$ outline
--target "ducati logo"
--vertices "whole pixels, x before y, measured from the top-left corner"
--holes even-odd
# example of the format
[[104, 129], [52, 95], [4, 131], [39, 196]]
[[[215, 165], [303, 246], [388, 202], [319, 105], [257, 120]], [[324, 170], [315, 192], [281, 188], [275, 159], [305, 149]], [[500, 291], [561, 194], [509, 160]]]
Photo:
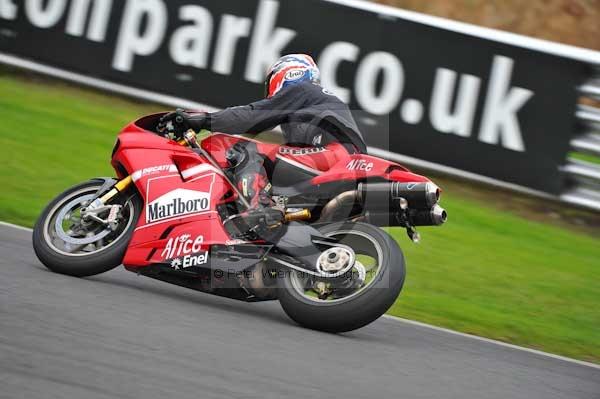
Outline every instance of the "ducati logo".
[[151, 167], [145, 168], [134, 172], [132, 175], [133, 180], [136, 181], [145, 176], [157, 174], [165, 172], [176, 172], [178, 171], [177, 167], [173, 164], [168, 164], [166, 165], [162, 165]]

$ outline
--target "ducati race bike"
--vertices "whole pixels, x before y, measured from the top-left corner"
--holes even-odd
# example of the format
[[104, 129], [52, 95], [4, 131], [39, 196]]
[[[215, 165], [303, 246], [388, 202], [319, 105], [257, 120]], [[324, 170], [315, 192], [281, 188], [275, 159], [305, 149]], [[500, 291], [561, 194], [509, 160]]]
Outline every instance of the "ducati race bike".
[[[54, 272], [81, 277], [103, 273], [121, 265], [134, 273], [203, 292], [245, 301], [278, 300], [286, 313], [301, 326], [331, 332], [350, 331], [367, 325], [385, 313], [398, 297], [405, 279], [405, 260], [397, 243], [381, 226], [405, 227], [411, 240], [419, 241], [418, 226], [439, 226], [446, 222], [447, 214], [439, 205], [440, 189], [427, 178], [413, 173], [401, 165], [380, 158], [358, 153], [339, 143], [303, 148], [261, 142], [240, 136], [212, 133], [202, 139], [190, 129], [179, 142], [157, 134], [156, 128], [163, 114], [153, 114], [127, 125], [119, 135], [112, 153], [112, 164], [117, 178], [101, 177], [76, 185], [56, 197], [43, 211], [33, 231], [33, 247], [40, 261]], [[274, 212], [252, 210], [242, 192], [247, 188], [232, 183], [232, 149], [252, 145], [263, 157], [271, 178], [273, 211], [282, 217], [271, 217]]]

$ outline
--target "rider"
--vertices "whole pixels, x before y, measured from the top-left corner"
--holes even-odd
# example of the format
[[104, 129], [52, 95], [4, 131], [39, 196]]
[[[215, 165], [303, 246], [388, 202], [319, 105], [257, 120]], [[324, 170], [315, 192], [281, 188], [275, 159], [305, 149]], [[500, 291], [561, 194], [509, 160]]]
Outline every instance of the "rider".
[[[332, 142], [342, 143], [350, 152], [366, 153], [366, 145], [347, 105], [320, 85], [320, 71], [311, 56], [304, 54], [291, 54], [282, 57], [269, 69], [265, 82], [265, 99], [243, 106], [232, 107], [218, 112], [191, 115], [181, 110], [169, 113], [161, 119], [159, 127], [164, 128], [168, 122], [178, 121], [179, 134], [190, 129], [197, 131], [204, 129], [232, 134], [257, 134], [281, 125], [286, 145], [301, 146], [323, 146]], [[234, 183], [254, 208], [271, 206], [271, 189], [264, 166], [264, 158], [257, 151], [255, 146], [248, 145], [240, 150], [244, 156], [233, 157], [240, 163], [234, 166]]]

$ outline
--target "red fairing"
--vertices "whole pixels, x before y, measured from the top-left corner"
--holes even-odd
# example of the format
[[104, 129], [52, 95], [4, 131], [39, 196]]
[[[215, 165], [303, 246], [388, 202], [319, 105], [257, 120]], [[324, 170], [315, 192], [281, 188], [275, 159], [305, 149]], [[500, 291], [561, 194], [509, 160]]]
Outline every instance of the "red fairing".
[[[174, 142], [145, 131], [133, 123], [123, 130], [119, 137], [119, 146], [113, 157], [112, 163], [116, 170], [125, 169], [126, 173], [132, 176], [135, 184], [144, 201], [144, 207], [123, 262], [127, 266], [138, 267], [166, 261], [173, 258], [205, 251], [213, 244], [224, 244], [231, 239], [224, 229], [216, 208], [231, 189], [222, 172], [211, 165], [207, 160]], [[202, 256], [196, 256], [194, 261], [202, 261]]]
[[402, 182], [429, 182], [430, 180], [423, 176], [412, 173], [401, 165], [378, 158], [362, 154], [352, 154], [342, 159], [327, 171], [312, 179], [312, 183], [316, 185], [340, 181], [351, 181], [373, 179], [379, 179]]

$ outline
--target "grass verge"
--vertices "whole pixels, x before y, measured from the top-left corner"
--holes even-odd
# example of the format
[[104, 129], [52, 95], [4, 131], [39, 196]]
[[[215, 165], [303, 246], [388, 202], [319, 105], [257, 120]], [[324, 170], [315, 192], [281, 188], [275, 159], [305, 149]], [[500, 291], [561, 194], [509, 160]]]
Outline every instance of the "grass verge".
[[[407, 259], [408, 275], [404, 291], [389, 313], [461, 331], [590, 361], [600, 361], [600, 248], [597, 228], [588, 228], [583, 231], [540, 214], [535, 218], [524, 217], [527, 199], [520, 199], [512, 210], [491, 199], [514, 194], [483, 194], [485, 189], [453, 190], [448, 188], [442, 200], [450, 215], [450, 222], [442, 228], [422, 229], [423, 241], [419, 246], [410, 243], [401, 229], [390, 229], [391, 234], [400, 242]], [[46, 203], [65, 188], [91, 177], [113, 175], [108, 161], [116, 134], [123, 125], [141, 115], [159, 110], [165, 107], [135, 102], [43, 79], [25, 78], [0, 69], [0, 145], [4, 153], [4, 161], [0, 166], [0, 220], [31, 226]], [[449, 187], [460, 187], [455, 181]]]

